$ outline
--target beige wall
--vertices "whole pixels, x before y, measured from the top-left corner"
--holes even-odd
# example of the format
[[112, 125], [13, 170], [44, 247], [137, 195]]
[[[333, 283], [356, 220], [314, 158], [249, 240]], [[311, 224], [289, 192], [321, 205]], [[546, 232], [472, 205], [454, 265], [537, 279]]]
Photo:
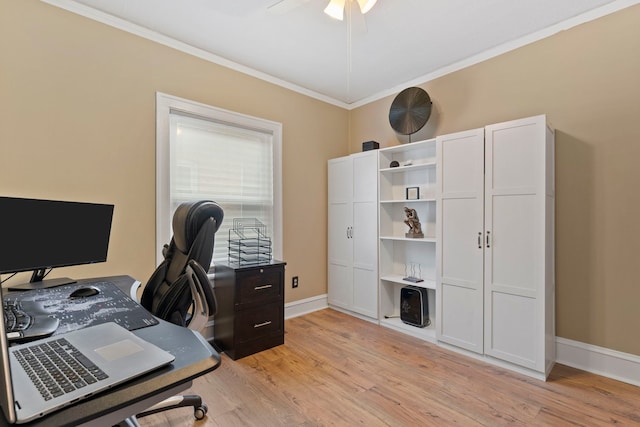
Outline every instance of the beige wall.
[[[637, 330], [640, 322], [640, 202], [638, 187], [640, 179], [640, 39], [640, 6], [635, 6], [582, 25], [476, 65], [420, 85], [432, 96], [434, 112], [426, 127], [413, 140], [479, 127], [492, 123], [545, 113], [556, 130], [557, 248], [557, 336], [640, 355], [640, 341]], [[360, 151], [360, 142], [372, 139], [379, 141], [383, 147], [400, 143], [387, 121], [392, 96], [351, 111], [350, 144], [352, 152]]]
[[[155, 95], [158, 91], [250, 115], [283, 123], [283, 163], [284, 259], [287, 263], [286, 301], [296, 300], [326, 293], [326, 160], [348, 153], [348, 115], [347, 111], [191, 56], [34, 0], [0, 0], [0, 195], [114, 203], [115, 211], [108, 263], [54, 270], [51, 276], [93, 277], [102, 275], [129, 274], [144, 282], [154, 269], [156, 248], [164, 242], [155, 242]], [[289, 285], [292, 274], [300, 276], [300, 287], [294, 290]], [[225, 236], [218, 236], [217, 244], [227, 245]], [[28, 275], [22, 273], [18, 280], [28, 280]]]

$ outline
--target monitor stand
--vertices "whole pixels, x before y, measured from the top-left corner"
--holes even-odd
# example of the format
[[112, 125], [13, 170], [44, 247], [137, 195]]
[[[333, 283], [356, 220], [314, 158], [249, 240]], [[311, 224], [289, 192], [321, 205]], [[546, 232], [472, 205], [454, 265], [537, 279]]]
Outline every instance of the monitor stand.
[[50, 288], [73, 283], [77, 281], [67, 277], [60, 278], [44, 279], [46, 273], [46, 269], [39, 269], [35, 271], [34, 269], [30, 282], [13, 285], [8, 286], [7, 290], [16, 291], [24, 291], [37, 289]]

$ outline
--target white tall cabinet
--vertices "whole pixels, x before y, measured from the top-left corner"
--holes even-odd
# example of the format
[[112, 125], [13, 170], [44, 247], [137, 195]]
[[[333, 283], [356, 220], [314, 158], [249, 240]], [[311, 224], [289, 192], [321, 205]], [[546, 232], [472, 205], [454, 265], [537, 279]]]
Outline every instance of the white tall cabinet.
[[545, 115], [486, 126], [486, 128], [437, 137], [437, 194], [438, 218], [435, 236], [439, 243], [436, 253], [437, 323], [436, 333], [439, 341], [449, 344], [530, 370], [538, 376], [546, 378], [555, 360], [554, 201], [554, 133], [547, 125]]
[[378, 154], [377, 149], [365, 152], [329, 160], [328, 167], [328, 305], [376, 319], [378, 316], [378, 289], [377, 285], [378, 265], [377, 240], [378, 208]]

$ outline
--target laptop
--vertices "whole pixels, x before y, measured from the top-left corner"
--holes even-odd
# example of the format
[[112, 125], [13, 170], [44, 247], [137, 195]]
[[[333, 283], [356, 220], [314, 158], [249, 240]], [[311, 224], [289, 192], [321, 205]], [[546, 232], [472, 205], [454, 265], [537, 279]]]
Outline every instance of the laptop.
[[[112, 322], [100, 324], [31, 342], [9, 347], [4, 322], [4, 312], [0, 314], [0, 404], [7, 420], [11, 423], [22, 423], [30, 421], [122, 383], [169, 364], [175, 359], [173, 355], [138, 337], [126, 329]], [[40, 380], [32, 378], [48, 368], [59, 370], [54, 372], [51, 379]], [[60, 378], [65, 373], [70, 375], [69, 379]], [[76, 360], [62, 361], [70, 357]]]

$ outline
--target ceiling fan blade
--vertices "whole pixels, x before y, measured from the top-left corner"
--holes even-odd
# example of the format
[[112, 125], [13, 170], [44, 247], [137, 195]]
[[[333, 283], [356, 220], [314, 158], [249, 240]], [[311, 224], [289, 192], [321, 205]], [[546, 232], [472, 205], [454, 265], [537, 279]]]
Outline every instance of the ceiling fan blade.
[[267, 8], [267, 10], [269, 13], [281, 15], [287, 13], [292, 10], [310, 1], [311, 0], [281, 0], [276, 2]]
[[357, 0], [360, 9], [363, 14], [367, 13], [372, 7], [376, 4], [377, 0]]

